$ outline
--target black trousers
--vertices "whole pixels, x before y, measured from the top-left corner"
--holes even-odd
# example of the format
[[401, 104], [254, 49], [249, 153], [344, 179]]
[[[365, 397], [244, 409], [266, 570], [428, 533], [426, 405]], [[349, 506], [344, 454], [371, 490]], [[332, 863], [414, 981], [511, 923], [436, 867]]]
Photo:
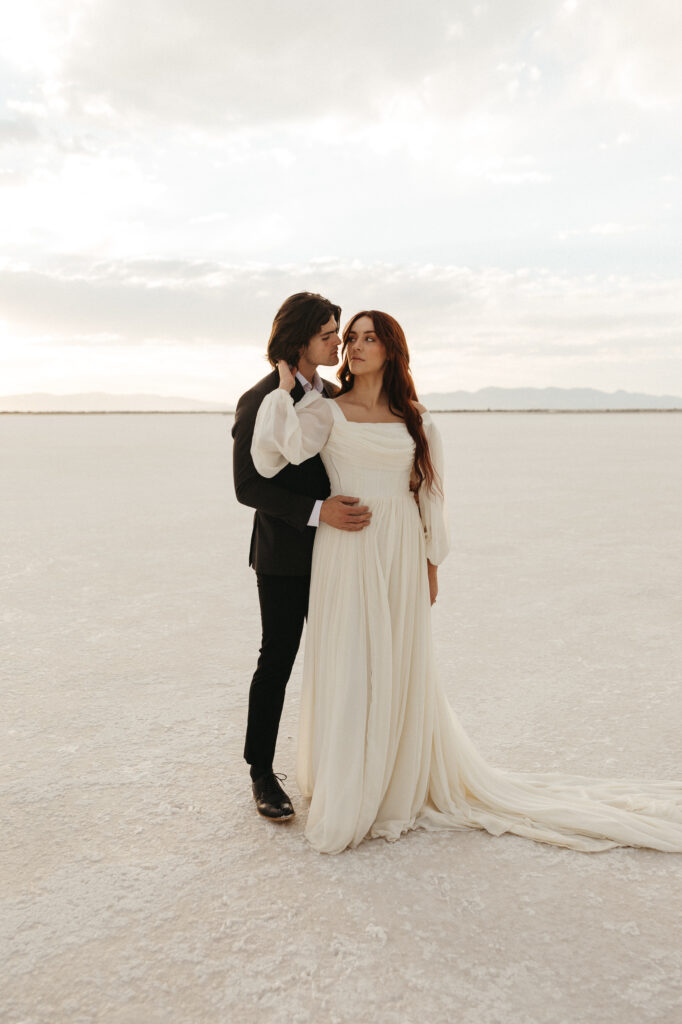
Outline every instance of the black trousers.
[[244, 754], [245, 760], [259, 771], [271, 771], [286, 688], [299, 646], [304, 622], [307, 615], [310, 581], [310, 576], [277, 576], [258, 573], [257, 580], [262, 626], [262, 641], [258, 662], [250, 687], [247, 729]]

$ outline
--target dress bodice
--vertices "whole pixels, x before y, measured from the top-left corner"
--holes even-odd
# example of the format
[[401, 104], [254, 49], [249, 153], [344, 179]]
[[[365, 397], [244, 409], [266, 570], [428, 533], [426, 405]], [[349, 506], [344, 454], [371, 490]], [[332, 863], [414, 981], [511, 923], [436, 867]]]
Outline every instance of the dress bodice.
[[[262, 476], [272, 477], [288, 463], [299, 464], [319, 452], [329, 477], [332, 495], [339, 494], [358, 498], [364, 503], [400, 499], [411, 499], [410, 482], [414, 458], [415, 444], [404, 423], [360, 423], [348, 421], [337, 403], [321, 396], [313, 390], [294, 406], [288, 392], [278, 388], [266, 396], [259, 409], [255, 422], [251, 452], [256, 469]], [[441, 437], [429, 413], [424, 411], [422, 421], [438, 484], [430, 489], [423, 481], [418, 493], [419, 511], [426, 541], [426, 555], [432, 563], [438, 564], [445, 558], [449, 546], [446, 511], [443, 494], [443, 454]], [[413, 505], [410, 520], [414, 524]]]
[[331, 493], [358, 496], [364, 502], [372, 499], [410, 496], [410, 485], [415, 445], [404, 423], [361, 423], [348, 421], [335, 401], [327, 401], [332, 413], [331, 429], [325, 445], [320, 454], [330, 481]]

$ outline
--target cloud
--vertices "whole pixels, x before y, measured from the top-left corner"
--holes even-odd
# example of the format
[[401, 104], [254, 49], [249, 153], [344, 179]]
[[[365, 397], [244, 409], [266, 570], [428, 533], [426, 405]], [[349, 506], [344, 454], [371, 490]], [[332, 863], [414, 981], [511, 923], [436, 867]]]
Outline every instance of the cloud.
[[0, 272], [0, 301], [6, 318], [20, 332], [62, 339], [118, 339], [123, 346], [155, 340], [219, 344], [260, 344], [267, 336], [274, 312], [287, 295], [300, 290], [319, 291], [342, 304], [347, 317], [358, 308], [384, 308], [401, 319], [418, 345], [428, 349], [455, 338], [485, 347], [495, 339], [516, 337], [511, 353], [524, 347], [524, 338], [576, 335], [583, 347], [604, 333], [661, 342], [676, 334], [680, 279], [672, 278], [556, 274], [547, 270], [523, 269], [512, 272], [493, 267], [476, 270], [465, 266], [368, 264], [320, 260], [279, 265], [257, 264], [238, 266], [209, 261], [137, 260], [87, 264], [76, 257], [43, 272], [7, 267]]
[[562, 241], [573, 237], [589, 235], [607, 237], [627, 235], [644, 230], [643, 225], [631, 224], [625, 224], [614, 222], [608, 222], [594, 224], [587, 228], [578, 228], [566, 229], [559, 232], [557, 236]]
[[178, 123], [231, 125], [285, 119], [294, 121], [346, 111], [363, 113], [398, 87], [410, 87], [422, 81], [433, 61], [441, 62], [449, 52], [442, 9], [429, 5], [418, 13], [407, 0], [368, 5], [352, 0], [342, 6], [293, 0], [285, 5], [258, 0], [246, 5], [229, 0], [205, 0], [190, 7], [184, 0], [141, 0], [127, 17], [113, 0], [105, 0], [95, 5], [82, 5], [78, 23], [64, 51], [60, 75], [63, 97], [76, 108], [85, 96], [96, 97], [128, 116], [148, 116]]
[[682, 94], [676, 54], [682, 8], [669, 2], [513, 0], [504, 4], [456, 2], [416, 6], [407, 0], [331, 3], [216, 0], [142, 0], [133, 7], [106, 0], [25, 0], [0, 39], [0, 78], [7, 101], [0, 115], [0, 219], [9, 267], [0, 278], [0, 315], [26, 346], [79, 350], [86, 364], [94, 351], [143, 369], [141, 352], [176, 352], [179, 374], [191, 352], [259, 350], [279, 301], [292, 291], [311, 287], [341, 298], [348, 308], [381, 305], [404, 318], [424, 372], [465, 373], [485, 384], [517, 372], [528, 378], [582, 371], [588, 383], [601, 366], [667, 375], [675, 340], [670, 295], [678, 283], [680, 207], [672, 175], [682, 156], [679, 134]]
[[678, 313], [681, 278], [557, 274], [548, 270], [483, 268], [421, 264], [351, 263], [323, 260], [277, 265], [234, 266], [212, 261], [147, 260], [115, 261], [91, 265], [73, 257], [41, 273], [7, 267], [0, 274], [0, 308], [4, 309], [6, 369], [3, 390], [27, 390], [28, 367], [38, 390], [137, 390], [231, 400], [266, 371], [263, 355], [274, 312], [287, 295], [300, 290], [317, 290], [344, 305], [344, 321], [359, 308], [381, 308], [395, 315], [405, 328], [419, 389], [426, 391], [487, 386], [587, 386], [682, 393], [682, 347]]
[[350, 0], [344, 5], [291, 0], [287, 5], [259, 0], [246, 5], [236, 0], [139, 0], [133, 11], [111, 0], [88, 3], [83, 0], [26, 1], [23, 15], [1, 45], [7, 63], [33, 79], [46, 103], [95, 130], [125, 132], [143, 121], [150, 131], [161, 125], [229, 132], [257, 125], [301, 126], [330, 119], [347, 133], [357, 126], [390, 120], [398, 107], [441, 122], [477, 110], [560, 101], [563, 106], [613, 102], [644, 108], [679, 103], [682, 90], [677, 72], [676, 42], [682, 21], [678, 5], [655, 0], [645, 8], [633, 1], [583, 4], [568, 12], [563, 4], [536, 0], [520, 0], [502, 5], [427, 4], [417, 9], [409, 0]]
[[[351, 258], [353, 221], [367, 225], [361, 258], [407, 259], [408, 251], [395, 252], [391, 229], [399, 212], [404, 240], [415, 240], [413, 257], [471, 261], [481, 257], [464, 239], [489, 237], [492, 250], [513, 233], [519, 240], [511, 265], [530, 259], [521, 249], [543, 219], [546, 237], [534, 242], [545, 263], [547, 242], [572, 225], [555, 221], [572, 204], [567, 192], [590, 197], [599, 208], [588, 212], [593, 223], [626, 222], [625, 206], [651, 203], [644, 177], [668, 172], [678, 159], [671, 125], [682, 94], [678, 75], [669, 73], [677, 9], [653, 0], [654, 16], [631, 1], [574, 5], [526, 0], [500, 5], [428, 4], [418, 9], [407, 0], [347, 4], [220, 0], [140, 0], [133, 11], [110, 0], [29, 0], [1, 47], [9, 89], [5, 133], [19, 133], [2, 165], [4, 184], [25, 185], [1, 211], [6, 243], [51, 250], [86, 249], [111, 255], [209, 253], [223, 259], [324, 255]], [[522, 230], [504, 192], [525, 192]], [[311, 238], [307, 223], [327, 217], [329, 229]]]
[[10, 145], [18, 143], [24, 144], [36, 141], [41, 137], [34, 120], [25, 116], [17, 116], [12, 118], [0, 118], [0, 147], [4, 147]]
[[168, 122], [230, 126], [256, 122], [299, 121], [338, 115], [374, 120], [387, 99], [407, 92], [419, 101], [424, 111], [462, 112], [490, 99], [534, 99], [544, 90], [566, 90], [568, 96], [608, 99], [644, 108], [679, 101], [682, 90], [677, 72], [677, 43], [682, 25], [680, 7], [665, 0], [654, 0], [644, 8], [633, 0], [578, 5], [570, 12], [561, 4], [527, 0], [476, 9], [469, 4], [415, 6], [408, 0], [349, 1], [343, 5], [292, 0], [286, 5], [259, 0], [246, 5], [235, 0], [203, 0], [190, 6], [183, 0], [139, 0], [133, 14], [112, 0], [88, 4], [70, 1], [52, 8], [51, 25], [62, 28], [56, 79], [62, 96], [76, 109], [93, 98], [125, 116], [147, 116]]

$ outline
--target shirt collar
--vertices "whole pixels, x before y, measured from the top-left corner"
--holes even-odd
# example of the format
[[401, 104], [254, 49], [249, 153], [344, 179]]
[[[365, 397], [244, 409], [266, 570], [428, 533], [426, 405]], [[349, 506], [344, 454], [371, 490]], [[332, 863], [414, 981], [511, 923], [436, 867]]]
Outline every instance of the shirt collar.
[[316, 370], [311, 384], [299, 371], [296, 372], [296, 378], [302, 386], [305, 392], [310, 392], [313, 388], [321, 394], [323, 393], [323, 382]]

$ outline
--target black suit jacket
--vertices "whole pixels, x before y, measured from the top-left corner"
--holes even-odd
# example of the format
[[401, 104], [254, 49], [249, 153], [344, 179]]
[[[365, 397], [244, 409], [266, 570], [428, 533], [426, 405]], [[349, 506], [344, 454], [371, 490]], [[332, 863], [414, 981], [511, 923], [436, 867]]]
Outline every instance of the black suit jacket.
[[[249, 563], [258, 573], [302, 576], [310, 574], [315, 528], [307, 525], [316, 500], [328, 497], [330, 493], [329, 480], [319, 455], [307, 460], [298, 466], [288, 465], [271, 479], [263, 478], [255, 468], [250, 452], [256, 415], [264, 397], [279, 386], [279, 375], [276, 369], [242, 395], [237, 405], [232, 435], [234, 439], [233, 456], [234, 485], [238, 501], [255, 509], [249, 556]], [[291, 394], [295, 404], [306, 393], [297, 380]], [[326, 397], [331, 397], [336, 391], [335, 386], [323, 380]]]

